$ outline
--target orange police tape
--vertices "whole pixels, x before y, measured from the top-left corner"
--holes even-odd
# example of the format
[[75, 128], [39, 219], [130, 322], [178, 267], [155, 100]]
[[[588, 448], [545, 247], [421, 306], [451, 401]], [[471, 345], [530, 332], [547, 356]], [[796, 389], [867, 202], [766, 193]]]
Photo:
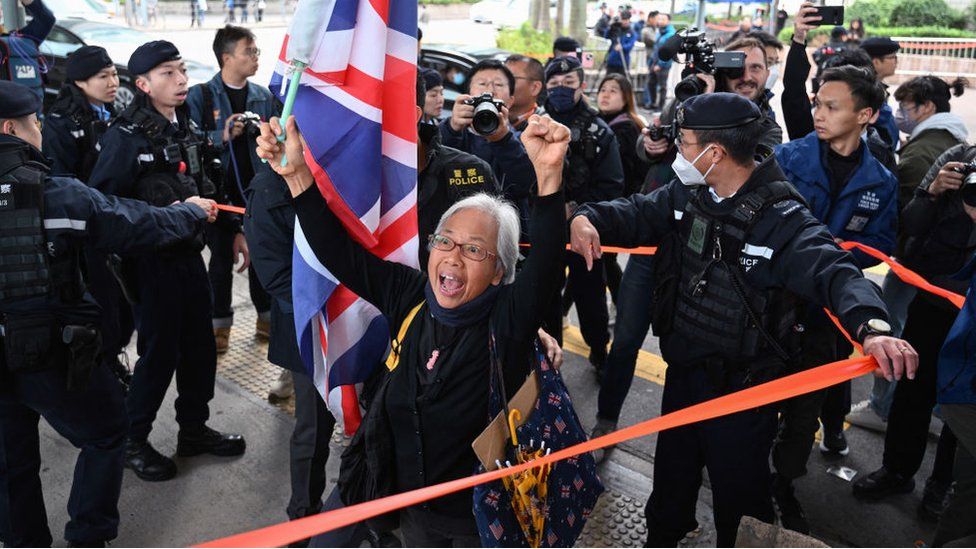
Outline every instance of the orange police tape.
[[245, 208], [229, 205], [220, 204], [216, 204], [216, 208], [219, 210], [227, 211], [232, 213], [243, 214], [246, 212]]
[[[616, 431], [523, 464], [394, 495], [356, 505], [207, 542], [196, 547], [278, 547], [469, 488], [526, 470], [658, 432], [756, 408], [829, 387], [874, 371], [878, 365], [873, 357], [857, 357], [814, 368], [708, 401]], [[961, 308], [964, 300], [962, 296], [931, 285], [919, 275], [897, 263], [878, 250], [855, 242], [844, 242], [840, 245], [847, 250], [856, 248], [888, 264], [896, 275], [906, 282], [946, 298]], [[602, 247], [603, 252], [653, 255], [654, 248], [633, 249]], [[861, 347], [851, 339], [834, 315], [826, 311], [841, 332], [861, 352]]]
[[872, 357], [858, 357], [821, 366], [721, 397], [637, 424], [554, 453], [549, 456], [514, 466], [382, 498], [372, 501], [204, 543], [196, 547], [278, 547], [387, 513], [420, 503], [526, 470], [657, 432], [756, 408], [828, 387], [874, 371], [878, 365]]

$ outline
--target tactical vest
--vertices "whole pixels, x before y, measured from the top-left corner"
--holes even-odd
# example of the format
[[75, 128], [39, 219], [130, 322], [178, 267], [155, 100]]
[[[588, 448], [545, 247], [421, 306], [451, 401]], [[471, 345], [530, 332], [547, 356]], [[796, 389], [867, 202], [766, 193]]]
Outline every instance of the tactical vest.
[[76, 171], [75, 175], [82, 181], [87, 182], [97, 161], [99, 153], [97, 146], [100, 139], [108, 129], [109, 122], [97, 119], [83, 96], [78, 98], [79, 92], [71, 91], [69, 96], [65, 97], [59, 96], [49, 115], [58, 114], [71, 120], [76, 128], [71, 133], [80, 157], [79, 165], [74, 167]]
[[46, 172], [45, 166], [30, 161], [28, 149], [24, 147], [0, 153], [0, 300], [26, 298], [47, 295], [51, 288], [51, 273], [47, 256], [47, 242], [43, 225], [44, 187]]
[[597, 113], [586, 106], [572, 121], [569, 125], [570, 135], [569, 153], [566, 158], [566, 165], [564, 169], [564, 179], [569, 197], [589, 184], [591, 179], [591, 168], [601, 152], [600, 142], [606, 129], [597, 124]]
[[788, 338], [795, 324], [796, 297], [784, 290], [757, 290], [747, 284], [739, 260], [747, 236], [767, 206], [789, 199], [802, 200], [787, 182], [773, 182], [761, 186], [742, 196], [735, 197], [735, 208], [729, 215], [713, 216], [697, 205], [703, 200], [710, 200], [704, 187], [698, 189], [693, 199], [689, 201], [680, 221], [675, 253], [680, 262], [673, 309], [673, 331], [689, 340], [711, 348], [722, 357], [731, 361], [743, 362], [772, 356], [785, 363], [790, 360]]
[[33, 40], [15, 34], [0, 36], [0, 78], [24, 85], [32, 90], [43, 103], [44, 93], [42, 73], [47, 71], [41, 64], [42, 59], [37, 45]]
[[[119, 117], [141, 128], [145, 136], [152, 144], [153, 165], [150, 172], [183, 175], [195, 181], [199, 196], [212, 197], [216, 195], [216, 188], [203, 169], [203, 140], [193, 133], [188, 127], [181, 129], [180, 133], [174, 136], [166, 136], [164, 131], [169, 123], [149, 107], [132, 106]], [[190, 122], [188, 118], [182, 121], [188, 126]]]

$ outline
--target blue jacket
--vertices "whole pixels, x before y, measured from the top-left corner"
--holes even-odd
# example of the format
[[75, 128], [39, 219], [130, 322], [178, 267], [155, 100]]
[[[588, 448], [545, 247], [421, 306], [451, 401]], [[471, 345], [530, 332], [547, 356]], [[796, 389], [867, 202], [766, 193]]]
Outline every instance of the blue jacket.
[[[3, 44], [0, 48], [0, 59], [8, 66], [9, 74], [2, 75], [4, 79], [10, 79], [31, 89], [43, 103], [44, 97], [44, 86], [42, 70], [39, 64], [40, 54], [38, 48], [52, 30], [56, 20], [54, 15], [46, 5], [40, 0], [36, 0], [25, 8], [32, 18], [31, 22], [20, 29], [0, 37]], [[38, 111], [38, 118], [42, 117], [42, 112]]]
[[970, 278], [970, 283], [967, 298], [945, 341], [939, 356], [937, 380], [937, 399], [940, 404], [976, 404], [976, 258], [973, 258], [956, 277], [963, 279]]
[[[230, 157], [230, 149], [223, 141], [223, 131], [227, 118], [234, 114], [219, 71], [208, 83], [190, 88], [186, 101], [192, 119], [199, 128], [203, 129], [203, 93], [200, 86], [206, 85], [211, 89], [214, 113], [209, 114], [214, 117], [214, 130], [206, 132], [207, 138], [221, 154], [221, 163], [226, 167], [228, 179], [232, 177], [233, 170]], [[246, 110], [259, 115], [263, 122], [280, 115], [281, 110], [280, 103], [274, 99], [272, 92], [267, 88], [249, 81], [247, 87], [248, 91], [246, 105]], [[252, 142], [249, 148], [252, 165], [256, 174], [262, 164], [256, 153], [256, 142]], [[242, 186], [246, 187], [249, 182], [242, 181]]]
[[[872, 155], [862, 137], [862, 159], [855, 172], [835, 201], [831, 197], [830, 183], [824, 168], [827, 145], [819, 140], [815, 131], [805, 137], [777, 146], [775, 152], [777, 160], [790, 181], [805, 198], [813, 215], [828, 227], [834, 237], [859, 242], [875, 248], [887, 254], [894, 253], [898, 216], [898, 179]], [[855, 259], [862, 268], [877, 264], [877, 260], [856, 252]]]
[[898, 150], [900, 133], [896, 123], [892, 108], [886, 103], [880, 109], [877, 121], [875, 122], [874, 127], [879, 130], [879, 133], [882, 138], [890, 147], [892, 151]]
[[653, 58], [662, 69], [668, 69], [672, 66], [673, 60], [665, 61], [661, 60], [659, 56], [659, 50], [676, 32], [674, 26], [670, 24], [663, 29], [658, 29], [658, 36], [654, 46], [653, 54]]
[[[629, 57], [630, 53], [640, 34], [639, 30], [636, 32], [632, 26], [629, 28], [621, 31], [618, 38], [623, 51], [623, 62], [621, 59], [620, 53], [615, 50], [611, 50], [607, 56], [606, 63], [607, 67], [618, 67], [629, 66], [630, 62]], [[604, 37], [609, 39], [609, 28]]]

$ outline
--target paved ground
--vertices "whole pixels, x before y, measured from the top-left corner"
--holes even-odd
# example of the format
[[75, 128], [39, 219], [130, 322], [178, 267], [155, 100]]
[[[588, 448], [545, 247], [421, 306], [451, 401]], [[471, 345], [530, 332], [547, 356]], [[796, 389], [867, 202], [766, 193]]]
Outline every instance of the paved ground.
[[[244, 275], [236, 275], [235, 302], [237, 317], [230, 352], [220, 359], [211, 424], [217, 428], [246, 434], [248, 452], [238, 459], [201, 458], [177, 459], [181, 474], [165, 484], [144, 483], [126, 471], [121, 502], [122, 526], [116, 546], [183, 546], [283, 521], [289, 493], [287, 443], [293, 425], [291, 400], [273, 406], [265, 400], [267, 389], [281, 371], [265, 361], [267, 346], [253, 338], [254, 309], [247, 301]], [[914, 511], [922, 490], [872, 506], [854, 501], [848, 483], [827, 473], [828, 463], [815, 450], [806, 476], [798, 485], [817, 537], [835, 546], [908, 546], [931, 535], [931, 526], [918, 523]], [[608, 488], [577, 546], [584, 547], [614, 546], [639, 547], [644, 534], [643, 505], [650, 491], [656, 435], [626, 443], [612, 452], [599, 471]], [[76, 451], [42, 422], [42, 480], [52, 528], [57, 539], [67, 518], [65, 509]], [[638, 376], [622, 413], [621, 428], [658, 415], [660, 407], [662, 367], [655, 338], [649, 334], [639, 360]], [[565, 332], [567, 354], [563, 373], [582, 422], [589, 428], [594, 423], [597, 389], [578, 330], [571, 325]], [[883, 438], [853, 427], [847, 432], [853, 452], [839, 463], [863, 473], [879, 466]], [[161, 411], [150, 440], [166, 455], [174, 454], [176, 429], [173, 414], [174, 385]], [[689, 547], [714, 546], [710, 492], [707, 485], [702, 489], [698, 515], [702, 528], [682, 544]], [[869, 378], [855, 381], [855, 400], [865, 397], [870, 387]], [[931, 467], [932, 445], [918, 478], [924, 479]], [[327, 470], [330, 483], [337, 477], [337, 460], [332, 459]], [[333, 453], [340, 451], [342, 438], [333, 437]]]
[[[146, 484], [127, 472], [121, 502], [122, 524], [117, 546], [182, 546], [282, 521], [288, 497], [287, 444], [293, 423], [290, 400], [273, 407], [263, 399], [279, 371], [265, 361], [266, 347], [252, 338], [254, 310], [246, 301], [246, 282], [240, 276], [235, 287], [239, 326], [233, 331], [232, 351], [220, 359], [212, 426], [244, 433], [248, 441], [248, 454], [238, 459], [199, 458], [178, 460], [180, 475], [168, 484]], [[932, 445], [919, 476], [916, 492], [875, 505], [858, 503], [851, 497], [849, 483], [826, 472], [831, 464], [814, 451], [807, 476], [799, 482], [799, 491], [817, 537], [834, 546], [908, 546], [930, 537], [933, 527], [917, 522], [914, 511], [921, 494], [921, 486], [931, 467]], [[642, 509], [651, 486], [655, 435], [626, 443], [612, 453], [600, 472], [608, 488], [580, 541], [580, 546], [639, 546], [644, 532]], [[43, 481], [51, 525], [57, 539], [66, 520], [65, 508], [76, 451], [44, 424], [42, 428]], [[640, 357], [638, 375], [622, 414], [621, 427], [659, 415], [663, 370], [655, 337], [649, 334]], [[597, 389], [578, 330], [571, 326], [565, 333], [567, 356], [563, 372], [582, 421], [588, 428], [594, 421]], [[864, 474], [880, 465], [883, 437], [853, 427], [847, 433], [853, 451], [840, 463]], [[431, 41], [494, 44], [491, 28], [463, 21], [433, 21], [426, 30]], [[165, 35], [186, 52], [207, 56], [214, 30], [177, 30], [180, 16], [169, 16]], [[159, 416], [152, 440], [163, 453], [175, 452], [175, 427], [172, 408], [173, 388]], [[714, 545], [709, 489], [703, 487], [698, 513], [702, 529], [684, 543], [690, 546]], [[285, 28], [273, 20], [255, 29], [259, 46], [266, 52], [276, 52]], [[954, 109], [976, 132], [976, 92], [953, 100]], [[855, 402], [865, 397], [871, 387], [869, 378], [854, 381]], [[266, 54], [256, 81], [269, 80], [271, 56]], [[337, 459], [330, 462], [328, 479], [334, 483]], [[343, 442], [336, 436], [334, 450]], [[212, 17], [207, 26], [216, 26]]]

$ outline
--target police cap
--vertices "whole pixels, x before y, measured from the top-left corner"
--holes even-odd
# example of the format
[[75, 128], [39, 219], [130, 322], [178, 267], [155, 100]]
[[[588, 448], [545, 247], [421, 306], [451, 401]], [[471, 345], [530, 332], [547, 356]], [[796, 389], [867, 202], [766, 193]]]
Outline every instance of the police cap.
[[872, 37], [866, 39], [861, 42], [860, 47], [873, 58], [878, 58], [895, 53], [900, 49], [899, 44], [887, 37]]
[[760, 119], [762, 115], [758, 107], [754, 102], [734, 93], [719, 92], [694, 96], [681, 103], [676, 112], [675, 119], [679, 126], [684, 129], [699, 130], [709, 130], [726, 129], [741, 126]]
[[579, 70], [581, 67], [581, 62], [576, 56], [567, 56], [565, 57], [558, 57], [553, 59], [548, 62], [545, 68], [545, 81], [547, 82], [554, 76], [566, 74]]
[[444, 85], [442, 77], [438, 71], [430, 68], [421, 68], [421, 75], [424, 81], [426, 89], [428, 91], [436, 87]]
[[0, 80], [0, 95], [3, 99], [0, 102], [0, 119], [14, 119], [23, 117], [33, 113], [37, 113], [41, 108], [41, 102], [37, 95], [29, 88], [21, 84], [12, 82], [7, 80]]
[[146, 43], [138, 47], [131, 55], [128, 64], [128, 68], [131, 73], [135, 75], [140, 75], [145, 74], [162, 63], [175, 60], [180, 60], [181, 56], [177, 48], [171, 42], [163, 40], [159, 40]]
[[66, 66], [66, 76], [68, 81], [80, 81], [89, 79], [103, 69], [115, 65], [104, 48], [98, 46], [86, 45], [74, 51], [67, 57]]
[[553, 44], [553, 50], [561, 52], [575, 52], [581, 48], [580, 43], [572, 37], [562, 36], [556, 39]]

